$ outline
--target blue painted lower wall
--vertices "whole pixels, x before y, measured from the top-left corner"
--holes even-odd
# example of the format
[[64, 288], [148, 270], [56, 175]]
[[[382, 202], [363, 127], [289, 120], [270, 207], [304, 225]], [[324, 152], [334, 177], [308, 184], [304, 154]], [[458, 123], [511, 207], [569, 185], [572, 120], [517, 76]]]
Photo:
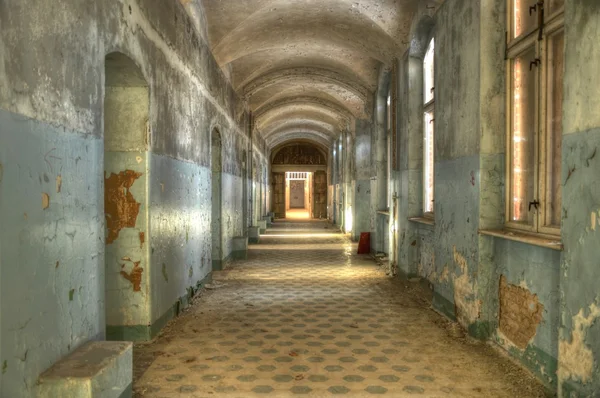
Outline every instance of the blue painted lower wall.
[[0, 246], [0, 306], [1, 327], [0, 334], [2, 374], [0, 397], [35, 397], [35, 387], [38, 375], [60, 358], [88, 340], [98, 338], [104, 334], [104, 242], [102, 171], [103, 145], [99, 139], [73, 131], [69, 131], [0, 110]]

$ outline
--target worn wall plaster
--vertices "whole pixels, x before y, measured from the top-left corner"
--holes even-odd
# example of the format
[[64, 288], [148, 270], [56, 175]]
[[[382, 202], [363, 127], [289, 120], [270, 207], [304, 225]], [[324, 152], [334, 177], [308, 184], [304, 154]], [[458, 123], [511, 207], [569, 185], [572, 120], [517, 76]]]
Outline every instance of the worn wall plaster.
[[573, 324], [570, 341], [564, 340], [560, 340], [559, 345], [559, 377], [562, 379], [571, 379], [585, 383], [589, 381], [596, 366], [597, 360], [594, 356], [593, 352], [586, 343], [587, 332], [600, 316], [600, 308], [596, 303], [592, 303], [587, 310], [581, 309], [572, 319]]
[[471, 278], [468, 272], [467, 262], [464, 256], [457, 251], [456, 246], [453, 246], [453, 255], [455, 264], [459, 266], [460, 272], [453, 276], [454, 296], [454, 300], [456, 316], [459, 322], [466, 328], [480, 318], [481, 300], [476, 297], [476, 281]]

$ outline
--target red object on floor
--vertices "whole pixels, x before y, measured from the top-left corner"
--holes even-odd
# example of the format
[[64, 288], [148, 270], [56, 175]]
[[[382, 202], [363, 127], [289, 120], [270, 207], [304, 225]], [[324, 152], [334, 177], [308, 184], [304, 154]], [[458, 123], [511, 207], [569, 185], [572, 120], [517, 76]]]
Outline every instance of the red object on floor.
[[370, 252], [370, 233], [368, 232], [362, 232], [360, 235], [357, 254], [369, 254]]

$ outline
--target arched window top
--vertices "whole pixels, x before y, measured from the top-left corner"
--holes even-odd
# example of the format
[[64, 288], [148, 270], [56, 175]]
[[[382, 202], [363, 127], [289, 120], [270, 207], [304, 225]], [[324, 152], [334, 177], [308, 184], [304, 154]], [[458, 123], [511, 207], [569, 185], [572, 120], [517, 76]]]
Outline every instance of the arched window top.
[[105, 77], [105, 85], [111, 87], [148, 87], [148, 84], [139, 66], [128, 56], [119, 52], [113, 52], [106, 55], [105, 60], [105, 68], [106, 72]]
[[424, 104], [428, 104], [434, 100], [434, 87], [435, 83], [434, 70], [434, 60], [435, 46], [434, 39], [431, 39], [427, 48], [424, 58], [423, 62], [424, 88]]
[[211, 142], [213, 146], [218, 145], [220, 146], [221, 144], [221, 135], [219, 129], [216, 127], [215, 126], [212, 130], [211, 135]]

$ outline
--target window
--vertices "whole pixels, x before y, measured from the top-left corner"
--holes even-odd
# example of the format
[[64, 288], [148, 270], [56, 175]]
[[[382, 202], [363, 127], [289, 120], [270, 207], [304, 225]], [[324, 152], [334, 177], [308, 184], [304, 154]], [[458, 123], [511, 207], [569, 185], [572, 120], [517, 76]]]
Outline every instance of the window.
[[391, 87], [388, 93], [386, 107], [386, 121], [387, 143], [387, 204], [388, 210], [391, 206], [391, 186], [392, 158], [392, 110]]
[[423, 146], [424, 150], [423, 155], [423, 209], [424, 215], [432, 216], [434, 209], [434, 98], [435, 94], [434, 87], [434, 40], [432, 39], [428, 46], [424, 59], [423, 65], [424, 87], [424, 139]]
[[563, 0], [509, 0], [509, 27], [507, 55], [508, 62], [507, 95], [508, 112], [507, 139], [507, 227], [538, 233], [555, 235], [560, 233], [561, 204], [562, 98], [563, 94], [564, 34]]

